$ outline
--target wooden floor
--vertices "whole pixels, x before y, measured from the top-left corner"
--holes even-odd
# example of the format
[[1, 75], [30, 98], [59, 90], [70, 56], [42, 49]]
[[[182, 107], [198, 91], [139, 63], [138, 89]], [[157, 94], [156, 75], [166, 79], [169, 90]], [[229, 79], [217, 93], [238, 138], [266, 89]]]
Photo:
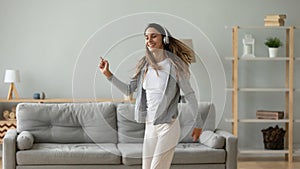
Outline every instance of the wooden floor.
[[238, 169], [300, 169], [300, 159], [298, 158], [294, 159], [294, 162], [291, 164], [284, 160], [284, 157], [262, 157], [258, 159], [258, 157], [253, 157], [255, 158], [243, 158], [238, 161]]
[[[300, 161], [293, 162], [289, 167], [288, 162], [284, 161], [276, 161], [272, 160], [268, 161], [260, 161], [262, 160], [256, 161], [252, 161], [254, 160], [249, 161], [245, 161], [243, 160], [238, 162], [238, 169], [300, 169]], [[0, 160], [1, 167], [0, 168], [1, 169], [2, 169], [2, 160]]]
[[300, 162], [293, 162], [289, 167], [288, 162], [282, 161], [239, 161], [238, 164], [238, 169], [300, 169]]

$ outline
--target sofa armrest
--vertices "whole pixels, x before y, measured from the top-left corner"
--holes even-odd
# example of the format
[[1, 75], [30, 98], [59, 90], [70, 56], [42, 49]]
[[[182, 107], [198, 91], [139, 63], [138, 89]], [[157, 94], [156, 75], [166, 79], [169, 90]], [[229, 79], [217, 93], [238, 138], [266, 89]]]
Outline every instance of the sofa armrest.
[[238, 145], [238, 141], [237, 137], [230, 133], [224, 130], [218, 129], [214, 132], [224, 137], [226, 141], [225, 141], [226, 159], [226, 169], [237, 169], [237, 163]]
[[4, 138], [3, 139], [3, 144], [2, 165], [3, 169], [15, 169], [16, 167], [16, 145], [17, 133], [16, 129], [9, 129], [6, 133]]

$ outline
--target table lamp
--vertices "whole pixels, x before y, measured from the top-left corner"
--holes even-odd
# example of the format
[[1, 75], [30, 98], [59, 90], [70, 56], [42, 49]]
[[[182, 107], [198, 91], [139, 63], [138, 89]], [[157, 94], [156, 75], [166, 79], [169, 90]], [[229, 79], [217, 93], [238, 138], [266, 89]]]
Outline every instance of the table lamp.
[[13, 92], [14, 94], [17, 100], [18, 98], [19, 100], [19, 96], [15, 86], [14, 83], [20, 82], [20, 75], [18, 70], [7, 69], [5, 72], [5, 76], [4, 81], [6, 83], [10, 83], [10, 85], [8, 93], [7, 100], [11, 100], [13, 97]]

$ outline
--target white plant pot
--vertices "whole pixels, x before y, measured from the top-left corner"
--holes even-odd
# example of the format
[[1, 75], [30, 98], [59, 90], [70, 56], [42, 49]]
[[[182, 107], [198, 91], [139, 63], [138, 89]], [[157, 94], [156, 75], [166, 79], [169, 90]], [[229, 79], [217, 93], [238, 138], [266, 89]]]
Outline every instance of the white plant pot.
[[278, 55], [278, 48], [269, 48], [269, 57], [272, 58], [279, 56]]

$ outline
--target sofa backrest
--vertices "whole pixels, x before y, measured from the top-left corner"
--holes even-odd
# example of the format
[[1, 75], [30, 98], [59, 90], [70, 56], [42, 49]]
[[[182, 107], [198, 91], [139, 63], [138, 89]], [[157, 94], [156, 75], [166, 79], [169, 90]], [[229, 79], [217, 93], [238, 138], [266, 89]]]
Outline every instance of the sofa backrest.
[[[193, 138], [191, 136], [193, 130], [195, 125], [195, 118], [191, 111], [190, 106], [186, 103], [181, 103], [178, 105], [179, 113], [179, 118], [181, 129], [180, 142], [185, 142], [189, 143], [193, 142]], [[210, 102], [199, 102], [198, 107], [198, 112], [199, 114], [200, 112], [203, 123], [204, 123], [202, 129], [205, 130], [209, 130], [214, 131], [215, 129], [215, 111], [214, 104]]]
[[75, 143], [117, 143], [116, 120], [116, 106], [112, 103], [102, 102], [104, 103], [77, 103], [55, 104], [26, 103], [22, 103], [17, 106], [17, 132], [28, 131], [33, 134], [35, 143], [36, 142]]
[[[134, 104], [129, 104], [118, 104], [117, 109], [117, 115], [118, 137], [118, 142], [123, 143], [142, 143], [143, 141], [145, 126], [145, 124], [135, 122], [134, 117]], [[194, 127], [194, 118], [187, 103], [179, 103], [178, 106], [179, 115], [179, 119], [181, 127], [181, 131], [180, 142], [193, 142], [191, 135], [192, 131]], [[214, 107], [212, 103], [208, 102], [199, 102], [199, 109], [198, 113], [200, 113], [204, 123], [203, 130], [214, 130], [215, 126], [215, 119], [214, 121], [215, 116]]]
[[143, 141], [144, 136], [145, 124], [143, 123], [137, 123], [134, 118], [135, 105], [134, 104], [130, 104], [126, 103], [124, 104], [118, 104], [117, 109], [117, 116], [118, 136], [118, 142], [123, 143], [142, 143]]

